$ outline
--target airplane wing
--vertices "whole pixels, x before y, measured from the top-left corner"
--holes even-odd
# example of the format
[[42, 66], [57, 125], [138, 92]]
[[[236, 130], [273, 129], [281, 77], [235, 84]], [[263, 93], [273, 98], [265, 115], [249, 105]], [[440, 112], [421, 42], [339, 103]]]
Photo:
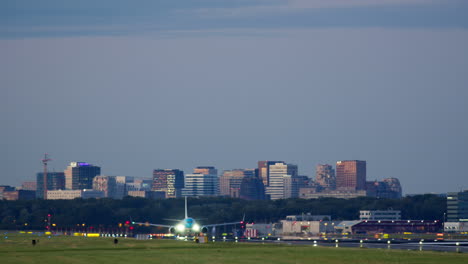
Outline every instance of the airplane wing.
[[132, 222], [132, 224], [138, 225], [153, 226], [160, 227], [164, 227], [168, 228], [172, 227], [171, 225], [155, 224], [150, 223], [146, 222], [145, 223], [141, 222]]
[[223, 223], [218, 224], [214, 224], [202, 225], [205, 227], [210, 227], [223, 226], [230, 225], [241, 224], [241, 221], [237, 221], [239, 222]]

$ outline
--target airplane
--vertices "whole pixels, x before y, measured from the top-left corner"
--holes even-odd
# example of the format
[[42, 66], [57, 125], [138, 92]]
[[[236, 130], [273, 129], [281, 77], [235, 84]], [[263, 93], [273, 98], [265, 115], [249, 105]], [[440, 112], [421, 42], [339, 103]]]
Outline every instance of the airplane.
[[243, 220], [242, 221], [227, 223], [213, 224], [201, 225], [194, 219], [188, 216], [187, 203], [187, 197], [185, 197], [185, 218], [181, 220], [175, 220], [179, 221], [176, 225], [172, 225], [154, 224], [146, 222], [147, 223], [137, 222], [132, 222], [132, 224], [144, 225], [148, 226], [165, 227], [169, 229], [169, 233], [177, 235], [193, 235], [199, 233], [207, 233], [209, 228], [215, 228], [218, 226], [225, 226], [229, 225], [242, 224]]

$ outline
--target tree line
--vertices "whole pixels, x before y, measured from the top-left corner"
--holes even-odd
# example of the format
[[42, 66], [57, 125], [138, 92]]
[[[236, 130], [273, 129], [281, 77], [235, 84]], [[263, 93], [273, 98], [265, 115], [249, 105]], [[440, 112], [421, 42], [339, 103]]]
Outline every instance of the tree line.
[[[446, 209], [446, 199], [435, 195], [426, 194], [406, 197], [399, 199], [382, 199], [370, 197], [362, 197], [351, 199], [323, 198], [315, 199], [298, 199], [262, 200], [250, 201], [232, 198], [214, 197], [188, 198], [188, 204], [189, 216], [198, 219], [202, 223], [217, 223], [239, 221], [245, 216], [246, 222], [271, 223], [284, 219], [288, 215], [297, 215], [309, 213], [313, 215], [330, 215], [332, 220], [352, 220], [359, 219], [359, 210], [402, 210], [402, 219], [423, 220], [443, 220]], [[184, 199], [160, 199], [156, 200], [131, 197], [126, 197], [122, 200], [106, 199], [43, 200], [0, 201], [0, 229], [20, 229], [43, 230], [48, 223], [48, 214], [50, 214], [50, 224], [54, 223], [56, 227], [67, 228], [82, 225], [109, 228], [129, 221], [172, 224], [166, 219], [182, 219], [184, 215]]]

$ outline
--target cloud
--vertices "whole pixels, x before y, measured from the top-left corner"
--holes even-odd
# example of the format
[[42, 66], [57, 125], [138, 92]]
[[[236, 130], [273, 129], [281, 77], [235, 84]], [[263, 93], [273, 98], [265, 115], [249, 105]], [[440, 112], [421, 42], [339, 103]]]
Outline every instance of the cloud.
[[442, 1], [438, 0], [289, 0], [285, 6], [292, 9], [317, 8], [340, 8], [345, 7], [368, 6], [372, 6], [395, 5], [414, 5], [429, 4], [433, 4]]
[[250, 29], [290, 29], [344, 27], [442, 28], [468, 28], [466, 13], [468, 9], [468, 2], [461, 0], [250, 0], [240, 0], [215, 4], [212, 0], [194, 0], [194, 2], [160, 2], [152, 1], [137, 5], [120, 2], [113, 4], [105, 1], [99, 5], [93, 2], [67, 2], [61, 5], [42, 5], [38, 4], [30, 6], [2, 6], [0, 2], [0, 38], [49, 37], [94, 35], [171, 34], [175, 32], [218, 32], [233, 29], [245, 29], [246, 33]]
[[[213, 8], [207, 7], [189, 10], [186, 11], [197, 14], [201, 16], [224, 17], [233, 17], [272, 14], [281, 14], [292, 13], [314, 9], [337, 8], [368, 7], [403, 6], [416, 5], [430, 5], [440, 3], [444, 3], [440, 0], [286, 0], [284, 1], [266, 3], [268, 2], [261, 1], [257, 2], [257, 5], [253, 5], [236, 7], [219, 7]], [[457, 1], [455, 0], [447, 0], [443, 2]]]

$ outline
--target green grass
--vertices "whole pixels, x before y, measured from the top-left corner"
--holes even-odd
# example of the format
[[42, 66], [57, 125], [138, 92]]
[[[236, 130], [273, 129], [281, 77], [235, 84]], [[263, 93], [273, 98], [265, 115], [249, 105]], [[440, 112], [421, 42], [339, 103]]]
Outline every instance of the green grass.
[[[382, 249], [336, 248], [273, 244], [227, 243], [220, 242], [204, 244], [197, 244], [193, 242], [188, 242], [168, 240], [152, 240], [142, 241], [120, 238], [117, 245], [113, 245], [113, 238], [92, 238], [59, 236], [50, 238], [27, 235], [10, 235], [8, 239], [0, 237], [0, 264], [13, 263], [17, 264], [24, 263], [68, 263], [72, 264], [87, 263], [109, 263], [113, 264], [122, 263], [194, 263], [239, 263], [243, 264], [254, 263], [358, 263], [419, 263], [423, 264], [436, 263], [468, 263], [468, 254], [463, 254], [425, 251], [406, 251]], [[32, 239], [39, 239], [39, 243], [35, 246], [31, 246]]]

